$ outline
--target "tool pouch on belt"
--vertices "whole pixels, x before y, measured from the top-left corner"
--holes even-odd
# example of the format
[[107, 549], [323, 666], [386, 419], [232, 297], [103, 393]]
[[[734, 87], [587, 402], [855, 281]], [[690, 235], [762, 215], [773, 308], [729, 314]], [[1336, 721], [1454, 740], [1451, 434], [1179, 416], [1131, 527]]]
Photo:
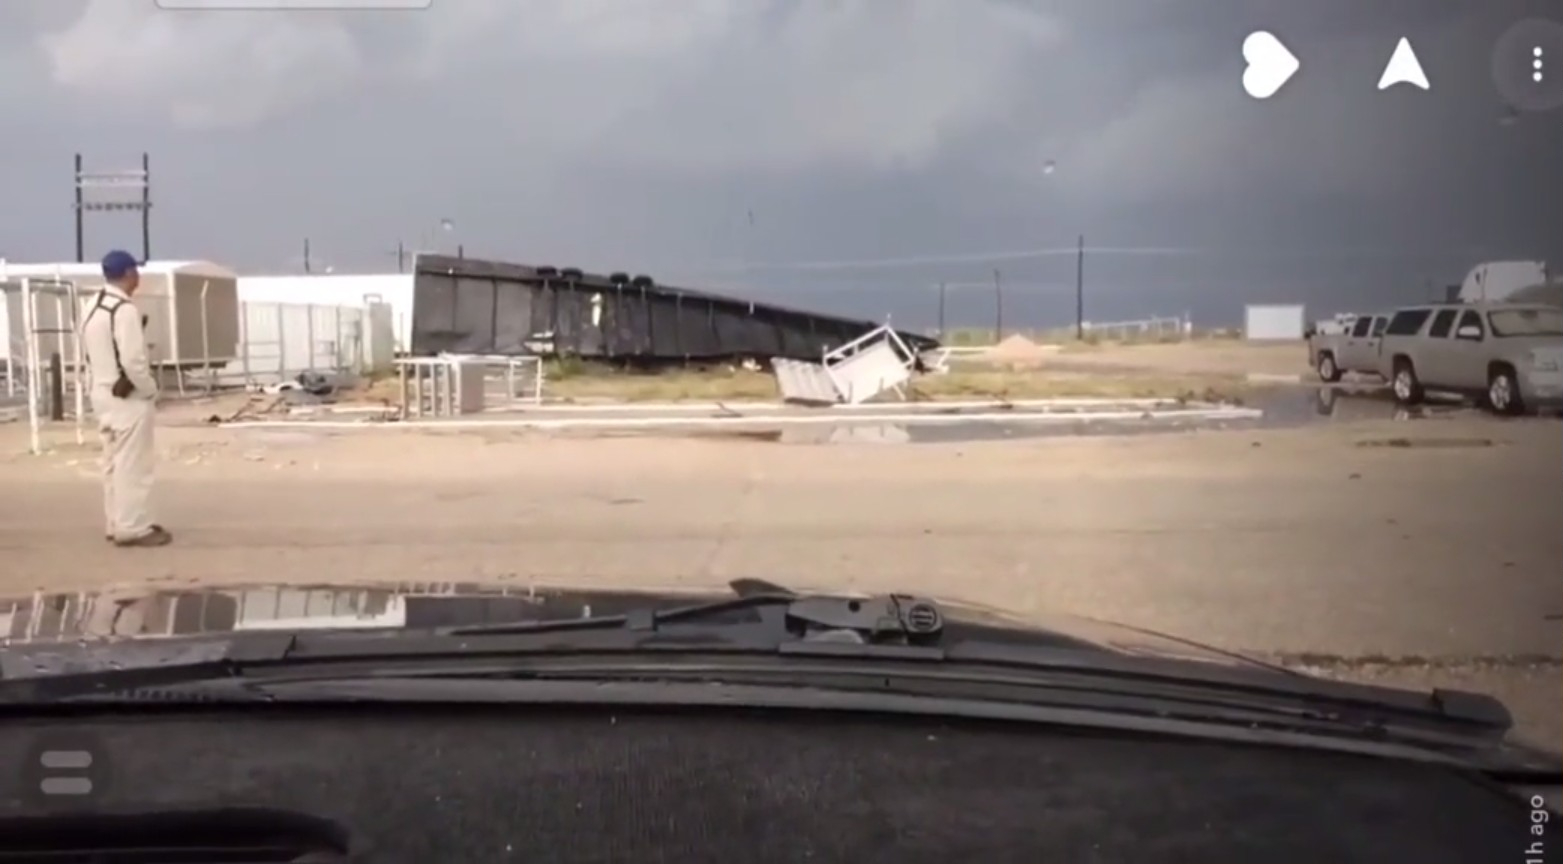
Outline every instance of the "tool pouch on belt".
[[123, 369], [120, 369], [117, 377], [111, 388], [111, 392], [114, 397], [122, 399], [127, 398], [135, 392], [135, 387]]

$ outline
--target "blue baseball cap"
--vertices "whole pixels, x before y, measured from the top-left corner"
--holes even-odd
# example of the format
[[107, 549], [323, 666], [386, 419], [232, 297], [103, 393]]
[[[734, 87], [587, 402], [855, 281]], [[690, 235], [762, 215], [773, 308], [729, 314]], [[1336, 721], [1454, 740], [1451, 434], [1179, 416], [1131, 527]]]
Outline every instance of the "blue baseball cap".
[[138, 270], [141, 265], [134, 256], [123, 250], [116, 249], [106, 254], [103, 258], [101, 263], [102, 273], [106, 279], [118, 279]]

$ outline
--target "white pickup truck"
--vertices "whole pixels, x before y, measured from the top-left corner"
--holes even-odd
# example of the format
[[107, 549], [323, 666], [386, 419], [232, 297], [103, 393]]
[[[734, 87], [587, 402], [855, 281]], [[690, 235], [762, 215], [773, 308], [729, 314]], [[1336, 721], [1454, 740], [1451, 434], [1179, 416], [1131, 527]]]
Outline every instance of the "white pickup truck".
[[1346, 373], [1379, 374], [1379, 346], [1389, 318], [1386, 314], [1356, 315], [1337, 322], [1325, 322], [1315, 327], [1308, 337], [1309, 363], [1321, 380], [1330, 383], [1338, 382]]

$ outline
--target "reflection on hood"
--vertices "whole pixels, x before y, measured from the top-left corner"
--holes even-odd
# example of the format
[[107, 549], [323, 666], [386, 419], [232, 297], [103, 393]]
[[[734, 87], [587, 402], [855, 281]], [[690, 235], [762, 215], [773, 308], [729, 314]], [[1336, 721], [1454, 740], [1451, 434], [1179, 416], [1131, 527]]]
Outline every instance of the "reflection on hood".
[[[296, 630], [465, 626], [569, 619], [729, 599], [735, 595], [720, 591], [616, 591], [526, 587], [509, 584], [438, 583], [394, 583], [355, 585], [276, 585], [184, 590], [127, 589], [0, 598], [0, 641], [6, 644], [109, 639], [150, 639], [260, 630]], [[982, 628], [982, 638], [1044, 642], [1060, 648], [1243, 665], [1251, 661], [1199, 645], [1127, 627], [1068, 616], [1025, 616], [956, 602], [940, 601], [951, 624]]]

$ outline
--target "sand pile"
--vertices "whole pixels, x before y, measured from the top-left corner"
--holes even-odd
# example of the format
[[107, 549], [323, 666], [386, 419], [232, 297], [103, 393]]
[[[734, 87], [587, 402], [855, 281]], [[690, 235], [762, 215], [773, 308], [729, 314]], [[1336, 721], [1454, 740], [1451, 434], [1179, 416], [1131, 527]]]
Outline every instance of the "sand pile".
[[983, 360], [991, 363], [1012, 366], [1027, 366], [1038, 365], [1046, 358], [1057, 350], [1057, 346], [1045, 346], [1039, 345], [1023, 335], [1015, 334], [1004, 339], [981, 355]]

